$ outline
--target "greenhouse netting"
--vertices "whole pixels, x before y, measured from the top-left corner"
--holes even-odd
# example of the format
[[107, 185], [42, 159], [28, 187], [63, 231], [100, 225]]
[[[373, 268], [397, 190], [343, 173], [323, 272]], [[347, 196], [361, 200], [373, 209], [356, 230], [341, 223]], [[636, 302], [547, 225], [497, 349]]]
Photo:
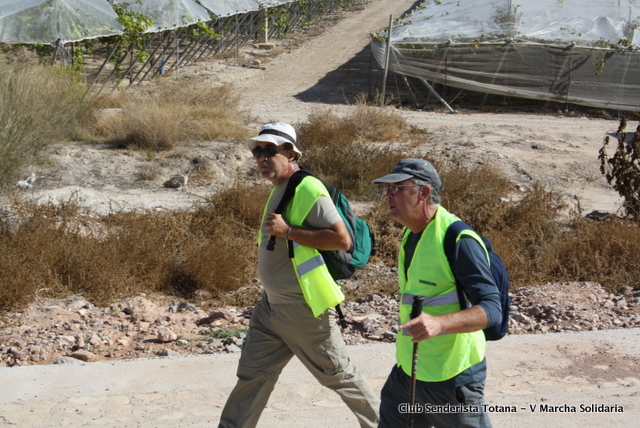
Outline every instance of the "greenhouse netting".
[[153, 25], [146, 32], [153, 33], [176, 28], [186, 27], [199, 22], [206, 22], [211, 19], [206, 9], [192, 0], [145, 0], [141, 3], [134, 1], [111, 0], [111, 4], [124, 3], [128, 3], [128, 10], [146, 15], [153, 20]]
[[[425, 1], [410, 15], [392, 25], [389, 48], [388, 71], [422, 80], [428, 88], [436, 84], [484, 93], [561, 102], [595, 107], [634, 111], [640, 108], [640, 56], [638, 52], [640, 45], [640, 8], [636, 0], [473, 0]], [[387, 30], [375, 35], [371, 45], [376, 60], [383, 68], [386, 63]]]
[[[90, 77], [90, 87], [97, 83], [104, 85], [114, 80], [118, 84], [126, 79], [131, 84], [152, 78], [156, 75], [175, 71], [188, 64], [193, 64], [204, 58], [218, 56], [235, 49], [237, 63], [239, 63], [239, 48], [260, 35], [266, 40], [270, 37], [281, 37], [318, 19], [328, 13], [344, 7], [346, 3], [341, 0], [144, 0], [140, 2], [136, 0], [0, 0], [0, 44], [13, 44], [55, 45], [53, 50], [41, 49], [43, 57], [52, 52], [51, 63], [58, 61], [64, 66], [77, 65], [82, 69], [85, 57], [103, 62]], [[124, 13], [116, 5], [126, 5], [124, 18], [134, 23], [139, 14], [148, 18], [153, 24], [141, 34], [136, 34], [135, 25], [129, 37], [122, 37], [124, 30], [117, 13]], [[371, 0], [352, 0], [349, 4], [366, 4]], [[105, 37], [91, 43], [73, 43], [74, 42]], [[283, 19], [268, 21], [272, 13]], [[126, 11], [134, 12], [134, 16], [126, 17]]]
[[210, 11], [215, 15], [219, 17], [229, 16], [259, 10], [261, 7], [258, 0], [199, 0], [199, 3]]
[[106, 36], [123, 34], [123, 27], [117, 20], [117, 15], [106, 0], [0, 0], [0, 43], [13, 44], [17, 43], [38, 44], [64, 43]]

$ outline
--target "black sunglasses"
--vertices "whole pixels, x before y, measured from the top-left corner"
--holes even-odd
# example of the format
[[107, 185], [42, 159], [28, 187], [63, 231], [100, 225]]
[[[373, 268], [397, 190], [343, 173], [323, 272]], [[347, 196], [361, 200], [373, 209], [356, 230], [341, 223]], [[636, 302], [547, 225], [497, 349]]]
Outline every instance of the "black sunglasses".
[[259, 146], [256, 146], [252, 151], [254, 158], [257, 159], [263, 156], [267, 158], [269, 158], [274, 156], [279, 152], [278, 147], [274, 146], [267, 146], [263, 148]]

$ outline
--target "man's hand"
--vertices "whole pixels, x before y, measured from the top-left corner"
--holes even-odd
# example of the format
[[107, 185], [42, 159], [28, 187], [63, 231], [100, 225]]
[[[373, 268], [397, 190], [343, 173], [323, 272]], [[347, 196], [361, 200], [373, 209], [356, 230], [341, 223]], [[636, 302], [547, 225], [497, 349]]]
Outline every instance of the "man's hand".
[[441, 315], [435, 317], [425, 313], [420, 314], [419, 316], [399, 326], [400, 329], [408, 328], [408, 333], [413, 337], [412, 342], [416, 343], [443, 334], [464, 333], [477, 331], [486, 328], [488, 324], [488, 318], [483, 308], [479, 306], [474, 306], [462, 311]]
[[269, 234], [278, 237], [285, 238], [290, 226], [284, 219], [282, 215], [272, 212], [267, 215], [264, 223], [267, 231]]
[[416, 343], [439, 335], [442, 331], [442, 326], [438, 317], [434, 317], [425, 313], [422, 313], [417, 317], [399, 326], [400, 329], [408, 329], [407, 332], [413, 337], [412, 342]]
[[286, 222], [282, 215], [271, 212], [266, 217], [264, 224], [268, 234], [278, 237], [287, 238], [288, 233], [288, 239], [303, 245], [320, 250], [348, 250], [351, 245], [351, 240], [347, 229], [343, 221], [339, 221], [326, 229], [313, 229], [296, 226], [290, 228], [290, 224]]

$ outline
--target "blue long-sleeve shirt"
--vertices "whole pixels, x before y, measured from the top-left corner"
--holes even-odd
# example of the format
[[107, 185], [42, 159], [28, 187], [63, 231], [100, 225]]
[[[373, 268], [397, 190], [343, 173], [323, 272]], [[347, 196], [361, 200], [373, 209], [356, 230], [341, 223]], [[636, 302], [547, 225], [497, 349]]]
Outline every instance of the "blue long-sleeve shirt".
[[465, 293], [472, 305], [482, 307], [488, 318], [488, 326], [493, 326], [499, 323], [502, 318], [502, 311], [499, 291], [495, 283], [491, 274], [485, 251], [477, 241], [468, 235], [463, 235], [456, 244], [454, 252], [453, 269], [454, 274], [459, 283], [463, 286]]

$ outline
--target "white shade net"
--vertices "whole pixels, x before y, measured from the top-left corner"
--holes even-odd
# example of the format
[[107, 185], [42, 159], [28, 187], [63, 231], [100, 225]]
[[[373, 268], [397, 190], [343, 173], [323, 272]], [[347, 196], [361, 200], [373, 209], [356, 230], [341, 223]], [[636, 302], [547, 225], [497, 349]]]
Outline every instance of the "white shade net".
[[261, 5], [265, 8], [273, 7], [278, 6], [283, 4], [295, 2], [297, 0], [265, 0], [260, 2]]
[[123, 26], [116, 21], [117, 15], [105, 0], [0, 0], [0, 43], [20, 43], [46, 44], [58, 41], [62, 43], [113, 35], [122, 34]]
[[190, 26], [199, 22], [206, 22], [212, 19], [207, 10], [193, 0], [143, 0], [141, 4], [134, 0], [123, 1], [119, 0], [110, 0], [111, 4], [128, 3], [127, 9], [133, 12], [141, 13], [147, 16], [153, 20], [153, 24], [146, 32], [150, 33]]
[[256, 0], [199, 0], [199, 3], [218, 17], [222, 17], [249, 12], [256, 11], [261, 8], [260, 3]]
[[640, 13], [640, 8], [636, 0], [522, 0], [518, 1], [504, 0], [443, 0], [438, 4], [431, 0], [423, 3], [427, 7], [416, 11], [407, 19], [407, 23], [396, 27], [392, 32], [392, 43], [429, 42], [441, 43], [448, 41], [454, 42], [487, 41], [506, 37], [521, 40], [544, 43], [574, 43], [579, 46], [589, 46], [600, 45], [604, 42], [617, 43], [622, 39], [627, 39], [638, 44], [640, 35], [635, 35]]
[[[443, 0], [439, 2], [425, 1], [423, 7], [394, 26], [391, 33], [390, 71], [439, 84], [486, 93], [625, 110], [638, 110], [640, 103], [640, 57], [638, 53], [640, 10], [636, 0]], [[371, 45], [375, 58], [382, 67], [384, 63], [386, 31]]]

